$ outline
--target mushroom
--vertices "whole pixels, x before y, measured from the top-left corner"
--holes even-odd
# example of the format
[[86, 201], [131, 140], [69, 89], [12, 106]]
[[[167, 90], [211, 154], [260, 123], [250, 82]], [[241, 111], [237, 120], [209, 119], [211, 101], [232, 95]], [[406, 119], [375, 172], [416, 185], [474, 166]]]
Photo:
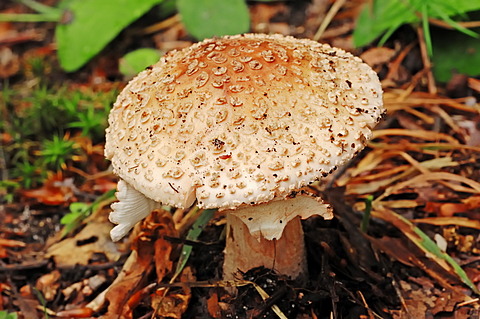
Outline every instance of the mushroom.
[[309, 40], [278, 35], [246, 34], [205, 40], [180, 51], [171, 51], [130, 82], [119, 96], [110, 114], [106, 138], [105, 156], [112, 161], [114, 171], [120, 178], [117, 195], [119, 202], [114, 204], [110, 219], [118, 225], [111, 230], [112, 240], [118, 240], [127, 234], [131, 227], [159, 205], [187, 208], [194, 204], [205, 209], [218, 208], [226, 211], [227, 229], [224, 269], [224, 278], [233, 278], [237, 270], [246, 271], [257, 266], [272, 268], [295, 279], [305, 274], [306, 266], [301, 218], [319, 215], [327, 219], [332, 217], [331, 208], [320, 199], [297, 190], [326, 176], [349, 160], [362, 149], [371, 135], [371, 131], [384, 114], [381, 85], [375, 72], [358, 58], [342, 50]]

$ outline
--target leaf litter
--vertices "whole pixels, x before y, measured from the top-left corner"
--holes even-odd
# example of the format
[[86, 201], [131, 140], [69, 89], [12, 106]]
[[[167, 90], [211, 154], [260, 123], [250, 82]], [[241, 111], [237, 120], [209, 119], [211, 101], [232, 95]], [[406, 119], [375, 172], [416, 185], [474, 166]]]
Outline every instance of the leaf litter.
[[[337, 318], [352, 317], [375, 318], [474, 318], [479, 316], [480, 250], [480, 179], [479, 80], [468, 76], [456, 86], [463, 85], [470, 93], [450, 98], [441, 86], [433, 90], [426, 81], [429, 70], [413, 62], [422, 58], [415, 42], [404, 43], [400, 40], [382, 47], [370, 48], [361, 55], [380, 75], [384, 87], [388, 115], [362, 156], [329, 182], [332, 187], [325, 189], [324, 183], [311, 185], [310, 190], [325, 193], [335, 210], [336, 218], [331, 221], [312, 219], [304, 223], [310, 270], [309, 281], [299, 284], [288, 280], [267, 269], [254, 269], [232, 282], [221, 281], [221, 273], [224, 218], [220, 212], [203, 215], [194, 210], [157, 210], [136, 227], [128, 239], [116, 245], [109, 241], [108, 205], [100, 207], [62, 239], [60, 233], [60, 219], [69, 213], [70, 204], [81, 203], [93, 205], [100, 196], [114, 187], [115, 181], [102, 162], [102, 143], [94, 145], [87, 137], [73, 136], [89, 156], [66, 164], [62, 173], [52, 174], [39, 188], [16, 191], [15, 202], [2, 204], [0, 210], [0, 310], [15, 311], [25, 318], [38, 318], [51, 316], [81, 318], [99, 317], [108, 318]], [[319, 30], [321, 19], [331, 9], [322, 1], [312, 1], [306, 8], [294, 3], [251, 3], [253, 29], [263, 32], [278, 30], [312, 38]], [[359, 9], [353, 1], [346, 1], [321, 35], [322, 40], [352, 50], [351, 32]], [[185, 46], [190, 42], [177, 18], [152, 35], [159, 48]], [[1, 34], [8, 47], [32, 41], [48, 41], [40, 27], [17, 31], [9, 25]], [[35, 79], [35, 69], [28, 65], [24, 71], [15, 65], [27, 56], [42, 55], [42, 50], [22, 52], [4, 50], [5, 62], [13, 64], [6, 76], [24, 73], [29, 80]], [[71, 85], [89, 86], [99, 82], [108, 87], [108, 78], [113, 77], [110, 65], [100, 58], [91, 72], [82, 75], [83, 82]], [[363, 232], [360, 227], [368, 196], [372, 196], [371, 215]], [[3, 135], [2, 142], [12, 141], [12, 136]], [[194, 223], [203, 225], [192, 234]], [[52, 52], [51, 44], [47, 43], [44, 50]]]

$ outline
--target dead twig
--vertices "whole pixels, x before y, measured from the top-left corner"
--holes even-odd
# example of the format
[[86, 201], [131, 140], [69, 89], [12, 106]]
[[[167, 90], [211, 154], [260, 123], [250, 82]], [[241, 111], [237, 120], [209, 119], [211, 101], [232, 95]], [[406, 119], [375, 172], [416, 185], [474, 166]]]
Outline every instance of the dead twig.
[[313, 40], [318, 41], [322, 36], [324, 32], [336, 14], [344, 4], [347, 0], [338, 0], [334, 2], [334, 3], [323, 20], [313, 38]]

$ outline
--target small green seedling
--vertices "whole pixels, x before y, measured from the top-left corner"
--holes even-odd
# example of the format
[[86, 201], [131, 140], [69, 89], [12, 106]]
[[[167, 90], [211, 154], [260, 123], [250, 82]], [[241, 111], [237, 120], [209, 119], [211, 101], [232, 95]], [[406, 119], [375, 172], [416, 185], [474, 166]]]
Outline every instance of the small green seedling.
[[361, 223], [360, 228], [363, 233], [367, 233], [371, 215], [372, 207], [373, 196], [371, 195], [369, 195], [365, 200], [366, 207], [363, 215]]
[[72, 160], [76, 154], [79, 147], [74, 141], [70, 140], [65, 135], [62, 139], [59, 135], [54, 135], [52, 140], [47, 140], [43, 142], [41, 151], [39, 153], [42, 159], [43, 164], [47, 167], [55, 171], [65, 168], [67, 161]]
[[[12, 203], [14, 199], [14, 192], [20, 188], [20, 184], [17, 182], [9, 180], [0, 180], [0, 198], [3, 198], [3, 201], [0, 200], [0, 203], [4, 202], [11, 203]], [[1, 319], [1, 315], [0, 318]]]
[[39, 184], [43, 181], [46, 176], [45, 172], [40, 164], [32, 164], [27, 161], [22, 162], [18, 162], [15, 166], [12, 171], [12, 175], [18, 179], [24, 189], [29, 189]]

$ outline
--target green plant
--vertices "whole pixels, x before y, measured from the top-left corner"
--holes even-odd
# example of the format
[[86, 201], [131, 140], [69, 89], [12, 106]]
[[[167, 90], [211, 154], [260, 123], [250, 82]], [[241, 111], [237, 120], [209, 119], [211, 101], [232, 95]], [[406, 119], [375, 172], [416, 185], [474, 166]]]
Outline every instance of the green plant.
[[[422, 32], [427, 54], [433, 59], [433, 72], [438, 81], [447, 82], [454, 71], [460, 72], [474, 76], [480, 75], [479, 55], [475, 53], [480, 49], [477, 32], [464, 27], [454, 20], [468, 20], [467, 12], [471, 17], [480, 7], [480, 1], [462, 0], [374, 0], [364, 7], [358, 18], [356, 27], [354, 31], [354, 42], [356, 46], [363, 46], [370, 43], [380, 37], [379, 44], [380, 46], [402, 25], [409, 24], [417, 28]], [[440, 24], [448, 27], [458, 32], [442, 29], [441, 31], [433, 29], [431, 33], [431, 23]]]
[[78, 147], [73, 140], [70, 140], [67, 135], [62, 138], [55, 134], [51, 140], [47, 140], [42, 143], [42, 147], [39, 153], [42, 163], [47, 167], [54, 170], [59, 170], [65, 167], [67, 161], [73, 159], [77, 152]]
[[480, 2], [468, 0], [374, 0], [369, 2], [363, 9], [358, 18], [356, 27], [354, 31], [354, 42], [356, 46], [365, 46], [381, 36], [379, 44], [383, 44], [401, 25], [408, 24], [416, 24], [422, 26], [427, 47], [429, 54], [433, 53], [429, 24], [429, 19], [433, 18], [440, 19], [453, 28], [473, 37], [478, 37], [478, 34], [462, 26], [451, 18], [459, 15], [465, 17], [466, 13], [480, 9]]
[[[479, 40], [451, 30], [444, 30], [440, 31], [435, 29], [432, 33], [434, 53], [432, 59], [434, 75], [439, 82], [448, 82], [454, 72], [468, 75], [474, 77], [480, 75], [480, 42]], [[475, 30], [480, 33], [480, 28], [474, 29]]]
[[70, 210], [67, 214], [63, 216], [60, 222], [64, 227], [61, 234], [62, 238], [69, 234], [77, 228], [82, 222], [86, 218], [103, 206], [112, 202], [116, 200], [115, 195], [115, 190], [111, 190], [98, 197], [93, 203], [89, 204], [85, 203], [77, 202], [70, 204], [69, 208]]
[[2, 310], [1, 312], [0, 310], [0, 319], [17, 319], [18, 317], [17, 313], [12, 312], [12, 313], [7, 312]]
[[177, 0], [177, 7], [182, 18], [182, 21], [189, 33], [198, 39], [209, 38], [209, 37], [244, 33], [249, 30], [250, 21], [249, 12], [245, 0]]
[[52, 134], [50, 132], [62, 132], [62, 129], [68, 121], [73, 120], [64, 107], [64, 98], [67, 93], [65, 88], [60, 88], [57, 92], [41, 84], [41, 86], [33, 90], [31, 96], [24, 99], [29, 102], [29, 105], [26, 109], [23, 117], [24, 125], [28, 125], [27, 133], [28, 132], [33, 135], [40, 134], [40, 137], [46, 137]]
[[44, 179], [46, 175], [44, 169], [43, 171], [41, 165], [36, 164], [32, 164], [28, 162], [20, 162], [15, 165], [12, 171], [12, 177], [19, 179], [19, 181], [24, 188], [28, 189], [41, 183]]
[[83, 136], [89, 137], [94, 143], [96, 143], [104, 139], [105, 132], [109, 111], [117, 93], [116, 89], [106, 93], [92, 94], [88, 95], [84, 93], [77, 92], [76, 103], [68, 103], [65, 105], [69, 108], [72, 119], [66, 126], [68, 128], [75, 128], [79, 130]]
[[[0, 198], [4, 198], [0, 202], [3, 202], [12, 203], [14, 199], [14, 192], [20, 188], [20, 184], [14, 181], [8, 180], [0, 180]], [[2, 318], [1, 316], [0, 314], [0, 318]]]
[[65, 135], [70, 136], [81, 134], [91, 140], [94, 145], [103, 140], [109, 110], [117, 94], [116, 88], [105, 92], [97, 92], [88, 88], [72, 89], [65, 85], [59, 87], [46, 85], [41, 83], [30, 88], [20, 87], [10, 87], [7, 82], [3, 88], [0, 103], [0, 112], [4, 121], [0, 121], [0, 129], [5, 135], [5, 142], [3, 146], [5, 161], [8, 174], [3, 178], [17, 182], [25, 188], [35, 187], [42, 183], [48, 170], [60, 170], [70, 159], [78, 159], [77, 155], [82, 155], [79, 145], [69, 139], [61, 137]]

